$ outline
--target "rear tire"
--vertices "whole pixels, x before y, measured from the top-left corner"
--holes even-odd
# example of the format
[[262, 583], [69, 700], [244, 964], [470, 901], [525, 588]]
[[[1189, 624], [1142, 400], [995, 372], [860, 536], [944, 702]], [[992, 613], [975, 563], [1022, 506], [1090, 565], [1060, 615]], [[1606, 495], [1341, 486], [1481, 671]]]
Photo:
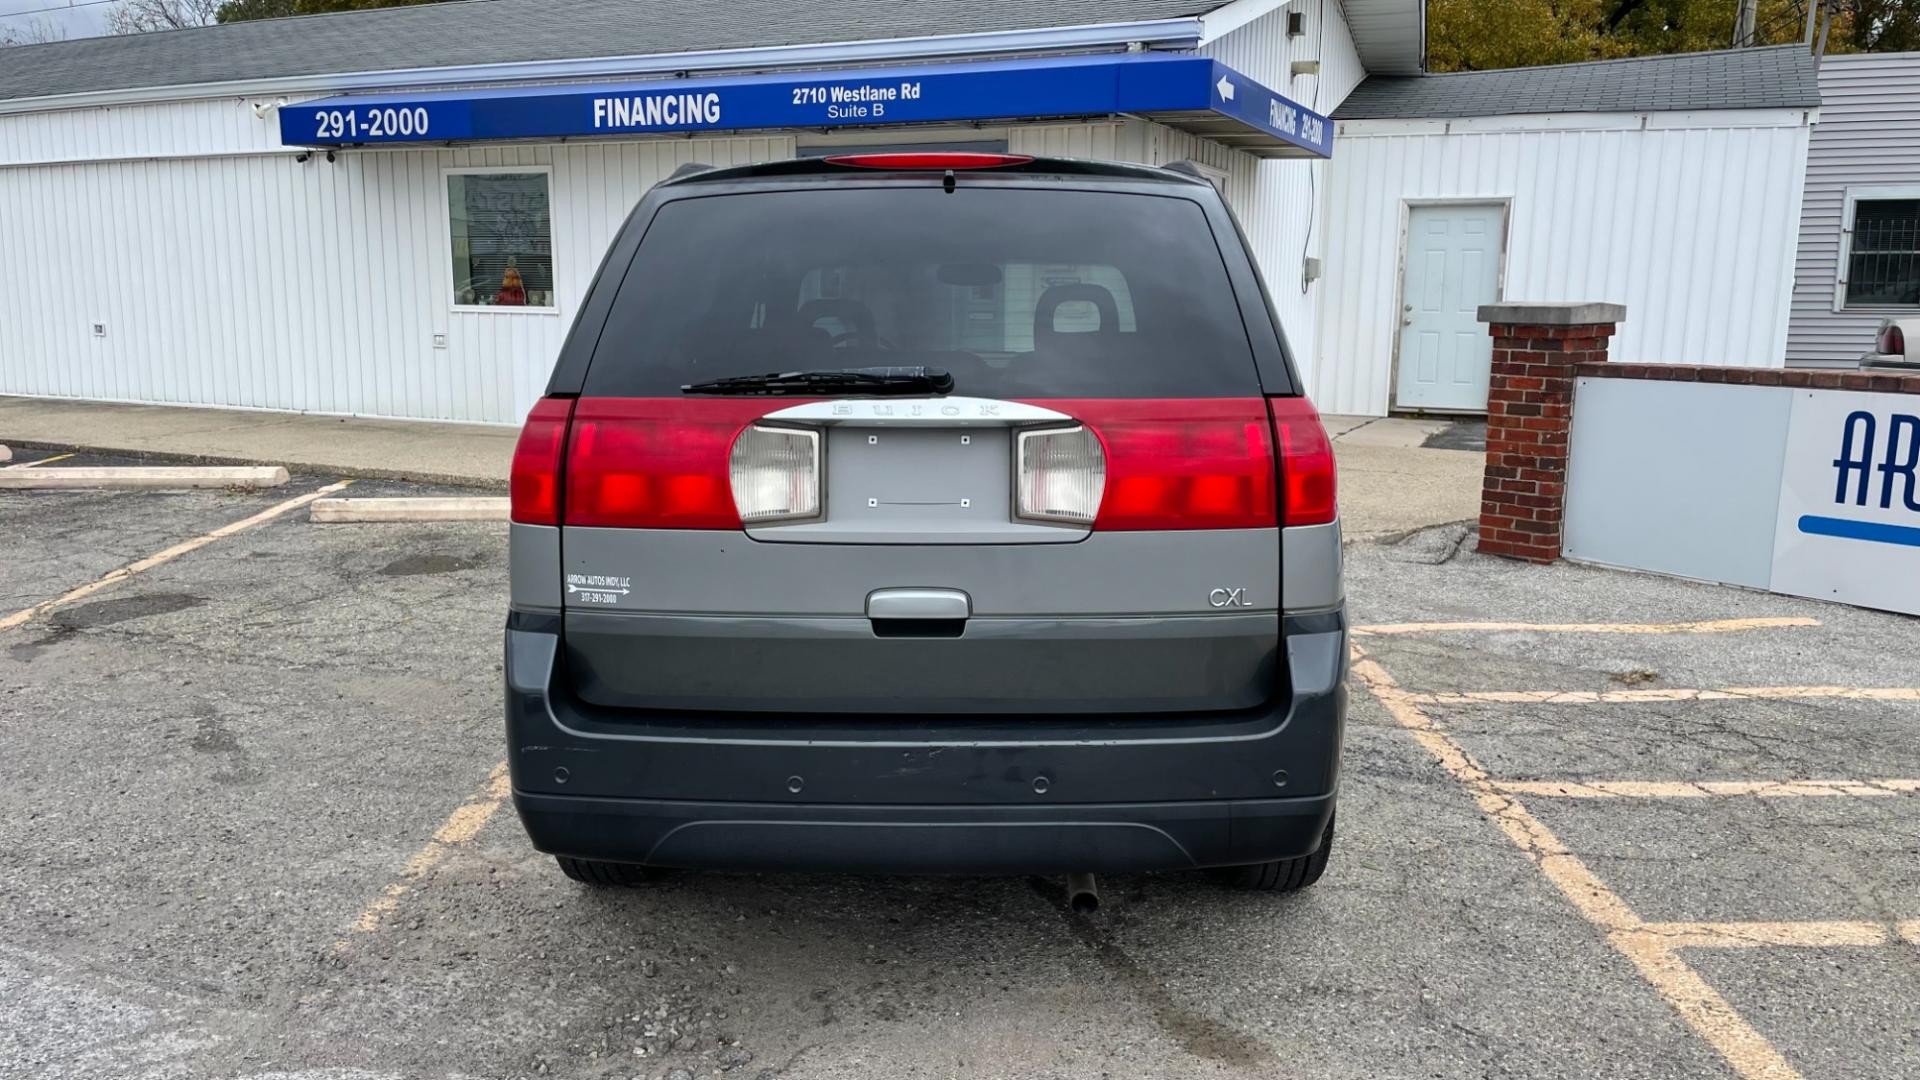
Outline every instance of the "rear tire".
[[655, 877], [655, 872], [652, 868], [640, 865], [579, 859], [565, 856], [555, 856], [561, 870], [569, 879], [592, 886], [603, 887], [631, 887], [643, 884]]
[[1330, 816], [1321, 844], [1315, 851], [1304, 856], [1245, 866], [1225, 868], [1218, 873], [1229, 886], [1244, 890], [1285, 894], [1301, 891], [1315, 884], [1322, 876], [1328, 863], [1334, 839], [1334, 818]]

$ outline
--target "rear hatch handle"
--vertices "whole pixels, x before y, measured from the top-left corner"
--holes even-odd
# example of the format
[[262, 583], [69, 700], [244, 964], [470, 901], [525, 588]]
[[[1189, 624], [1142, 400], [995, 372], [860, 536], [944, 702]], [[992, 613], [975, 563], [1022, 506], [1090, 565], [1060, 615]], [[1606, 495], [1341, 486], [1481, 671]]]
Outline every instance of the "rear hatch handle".
[[873, 591], [867, 595], [866, 610], [876, 636], [887, 637], [958, 637], [963, 634], [966, 621], [971, 613], [971, 597], [963, 590], [943, 588], [887, 588]]

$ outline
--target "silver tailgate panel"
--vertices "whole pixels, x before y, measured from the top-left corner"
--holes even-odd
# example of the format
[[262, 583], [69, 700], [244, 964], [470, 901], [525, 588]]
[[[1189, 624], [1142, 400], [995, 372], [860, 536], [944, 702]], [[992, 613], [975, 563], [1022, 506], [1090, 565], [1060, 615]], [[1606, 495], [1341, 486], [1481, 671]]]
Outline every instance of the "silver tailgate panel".
[[[942, 588], [963, 590], [971, 598], [975, 617], [1240, 614], [1280, 610], [1280, 529], [1092, 533], [1076, 543], [953, 546], [765, 543], [738, 532], [699, 530], [643, 530], [570, 527], [564, 530], [564, 572], [576, 587], [607, 590], [591, 607], [598, 612], [831, 616], [865, 616], [867, 595], [877, 588]], [[568, 608], [581, 610], [576, 591], [568, 596]]]

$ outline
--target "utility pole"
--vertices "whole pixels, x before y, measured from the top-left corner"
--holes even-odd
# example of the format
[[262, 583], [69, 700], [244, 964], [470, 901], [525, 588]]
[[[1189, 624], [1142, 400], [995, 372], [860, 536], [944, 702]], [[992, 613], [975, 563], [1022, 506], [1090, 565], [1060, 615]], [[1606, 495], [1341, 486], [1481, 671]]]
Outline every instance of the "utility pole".
[[1755, 44], [1758, 0], [1740, 0], [1734, 29], [1733, 48], [1749, 47]]
[[1812, 46], [1820, 8], [1820, 0], [1807, 0], [1806, 6], [1807, 8], [1805, 24], [1803, 35], [1803, 43]]

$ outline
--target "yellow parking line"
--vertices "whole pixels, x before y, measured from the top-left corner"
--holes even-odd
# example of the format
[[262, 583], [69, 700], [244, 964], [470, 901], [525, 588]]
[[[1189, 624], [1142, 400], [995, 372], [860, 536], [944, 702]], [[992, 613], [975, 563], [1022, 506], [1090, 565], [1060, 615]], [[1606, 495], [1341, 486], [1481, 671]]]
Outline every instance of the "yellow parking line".
[[1715, 689], [1680, 688], [1591, 691], [1485, 691], [1428, 693], [1407, 695], [1415, 704], [1543, 704], [1552, 705], [1772, 699], [1835, 699], [1881, 701], [1920, 701], [1920, 688], [1906, 687], [1867, 688], [1832, 686], [1801, 686], [1797, 687], [1739, 687]]
[[76, 453], [65, 453], [42, 459], [9, 465], [3, 468], [10, 470], [28, 469], [68, 459], [74, 457]]
[[1729, 948], [1784, 947], [1824, 948], [1856, 946], [1886, 946], [1904, 941], [1920, 945], [1920, 919], [1901, 922], [1843, 921], [1767, 922], [1688, 922], [1650, 923], [1633, 932], [1658, 939], [1669, 948]]
[[457, 848], [473, 840], [511, 794], [511, 782], [506, 765], [503, 761], [491, 771], [486, 788], [454, 810], [423, 847], [404, 864], [398, 879], [385, 886], [381, 893], [364, 908], [351, 924], [349, 936], [336, 942], [334, 947], [337, 952], [348, 948], [352, 935], [371, 933], [397, 908], [401, 899], [410, 892]]
[[1786, 1080], [1799, 1075], [1781, 1054], [1659, 936], [1644, 933], [1647, 924], [1523, 806], [1493, 783], [1458, 743], [1432, 723], [1414, 696], [1400, 689], [1385, 669], [1355, 646], [1352, 672], [1382, 705], [1470, 793], [1479, 807], [1539, 868], [1583, 917], [1605, 932], [1608, 942], [1629, 960], [1693, 1030], [1714, 1047], [1738, 1074], [1751, 1080]]
[[1395, 635], [1463, 631], [1507, 631], [1553, 633], [1617, 634], [1695, 634], [1736, 632], [1771, 628], [1820, 626], [1818, 619], [1799, 617], [1763, 617], [1668, 623], [1634, 624], [1619, 623], [1549, 624], [1513, 622], [1441, 622], [1390, 624], [1355, 627], [1352, 632], [1357, 635]]
[[265, 523], [348, 486], [353, 480], [342, 480], [311, 493], [287, 500], [265, 510], [117, 569], [88, 584], [80, 586], [60, 596], [0, 619], [0, 632], [15, 628], [47, 612], [66, 605], [217, 541]]
[[1864, 781], [1840, 780], [1653, 782], [1635, 781], [1500, 781], [1493, 786], [1512, 795], [1583, 799], [1637, 798], [1788, 797], [1848, 796], [1853, 797], [1885, 797], [1920, 791], [1920, 779], [1877, 779]]

